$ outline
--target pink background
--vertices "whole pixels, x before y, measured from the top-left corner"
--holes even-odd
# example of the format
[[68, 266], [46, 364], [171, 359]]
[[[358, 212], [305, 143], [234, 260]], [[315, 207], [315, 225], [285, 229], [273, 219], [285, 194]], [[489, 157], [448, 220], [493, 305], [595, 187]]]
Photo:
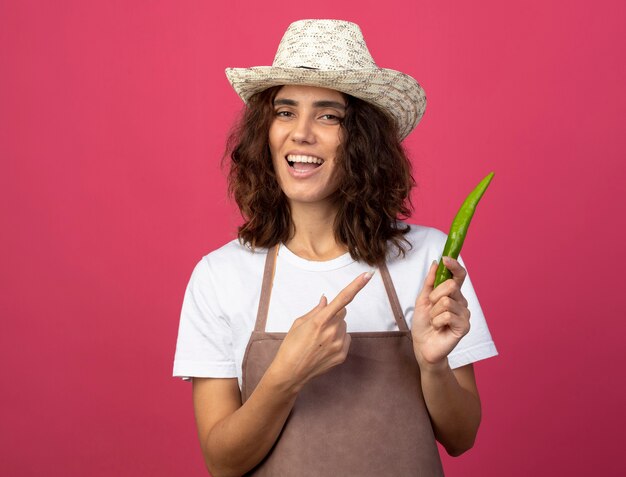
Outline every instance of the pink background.
[[406, 142], [415, 165], [414, 221], [446, 229], [463, 197], [491, 169], [497, 174], [480, 207], [463, 252], [501, 356], [476, 364], [484, 417], [474, 450], [458, 458], [443, 457], [448, 476], [623, 475], [624, 375], [624, 221], [626, 81], [625, 1], [356, 1], [319, 0], [308, 7], [292, 1], [237, 2], [179, 1], [0, 1], [0, 108], [1, 312], [0, 474], [9, 476], [182, 476], [205, 475], [194, 427], [190, 385], [170, 378], [182, 296], [192, 269], [201, 256], [232, 238], [239, 218], [225, 194], [225, 180], [219, 166], [225, 135], [241, 104], [222, 73], [226, 66], [270, 65], [279, 40], [290, 21], [302, 18], [346, 18], [360, 24], [377, 63], [412, 74], [425, 87], [429, 102], [424, 120]]

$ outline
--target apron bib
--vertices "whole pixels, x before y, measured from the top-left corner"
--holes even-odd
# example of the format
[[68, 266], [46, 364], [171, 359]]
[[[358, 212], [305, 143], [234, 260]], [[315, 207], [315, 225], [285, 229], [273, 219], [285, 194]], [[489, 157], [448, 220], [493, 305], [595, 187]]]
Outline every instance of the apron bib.
[[[279, 477], [296, 476], [300, 477], [443, 476], [443, 471], [428, 412], [422, 395], [419, 367], [414, 356], [410, 331], [404, 319], [398, 299], [386, 265], [382, 263], [379, 268], [399, 331], [351, 333], [351, 344], [345, 362], [308, 382], [301, 391], [276, 443], [262, 462], [246, 475]], [[243, 361], [242, 402], [247, 400], [273, 360], [287, 333], [266, 333], [265, 329], [278, 247], [268, 250], [255, 328], [247, 345]]]

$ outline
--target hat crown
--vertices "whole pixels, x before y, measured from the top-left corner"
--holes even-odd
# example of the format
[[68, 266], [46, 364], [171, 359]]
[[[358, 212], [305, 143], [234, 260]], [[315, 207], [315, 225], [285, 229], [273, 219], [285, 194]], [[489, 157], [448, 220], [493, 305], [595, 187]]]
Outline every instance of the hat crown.
[[350, 70], [373, 69], [377, 67], [367, 47], [359, 26], [351, 22], [336, 20], [301, 20], [293, 23], [289, 26], [280, 43], [272, 66], [287, 68], [304, 68], [333, 71], [342, 70]]

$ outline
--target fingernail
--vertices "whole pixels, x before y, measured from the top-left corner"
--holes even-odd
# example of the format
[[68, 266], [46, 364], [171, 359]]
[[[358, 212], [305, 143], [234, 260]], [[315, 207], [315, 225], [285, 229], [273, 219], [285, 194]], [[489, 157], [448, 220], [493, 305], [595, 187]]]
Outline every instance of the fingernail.
[[438, 261], [437, 260], [433, 260], [432, 264], [431, 262], [431, 267], [434, 265], [438, 264]]
[[370, 280], [377, 270], [373, 269], [364, 274], [364, 280], [366, 281]]
[[443, 257], [442, 258], [445, 264], [449, 264], [453, 261], [452, 260], [450, 257], [446, 256], [445, 256]]

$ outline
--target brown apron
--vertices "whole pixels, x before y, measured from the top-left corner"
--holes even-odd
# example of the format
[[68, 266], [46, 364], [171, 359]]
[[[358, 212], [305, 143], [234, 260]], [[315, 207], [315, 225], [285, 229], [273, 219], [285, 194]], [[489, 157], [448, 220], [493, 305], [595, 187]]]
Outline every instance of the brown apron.
[[[311, 477], [334, 476], [342, 477], [393, 476], [442, 476], [443, 471], [430, 420], [422, 394], [419, 368], [414, 355], [410, 334], [386, 265], [382, 263], [379, 268], [399, 331], [351, 333], [351, 344], [346, 361], [307, 383], [301, 391], [276, 443], [263, 461], [247, 475], [279, 477], [288, 476]], [[266, 333], [265, 329], [278, 247], [272, 247], [267, 255], [256, 323], [243, 359], [242, 401], [247, 400], [274, 358], [287, 333]]]

